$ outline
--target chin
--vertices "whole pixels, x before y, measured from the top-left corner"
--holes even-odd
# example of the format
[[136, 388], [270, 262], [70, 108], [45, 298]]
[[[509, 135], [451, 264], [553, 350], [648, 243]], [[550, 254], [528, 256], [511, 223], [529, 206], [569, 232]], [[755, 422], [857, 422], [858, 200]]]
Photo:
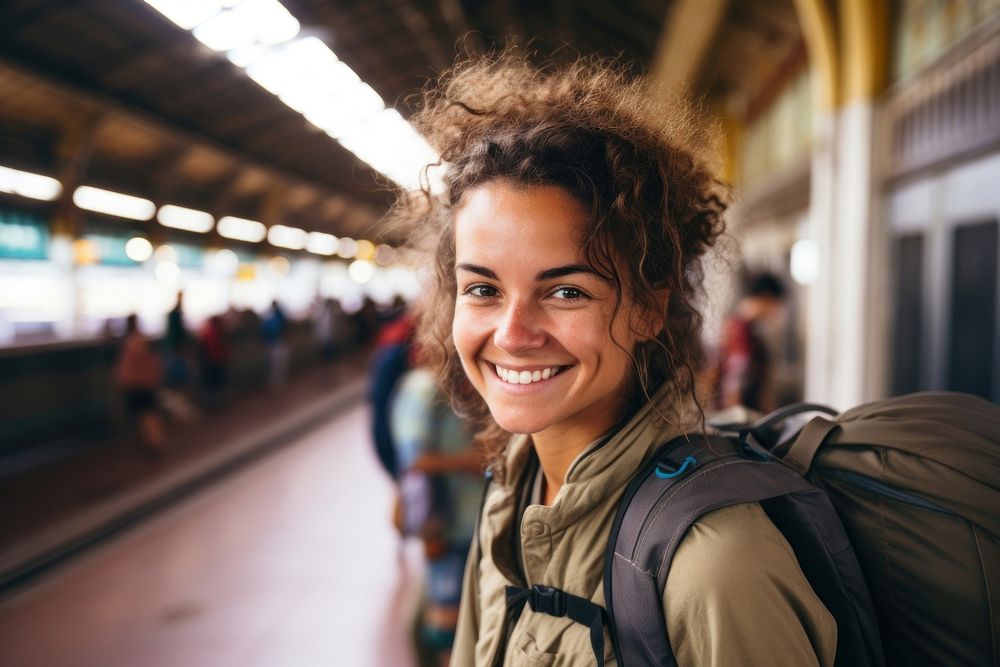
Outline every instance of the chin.
[[491, 414], [495, 422], [505, 431], [512, 434], [525, 434], [529, 435], [537, 433], [545, 428], [547, 424], [536, 417], [532, 417], [512, 414], [506, 411], [497, 412], [491, 410]]

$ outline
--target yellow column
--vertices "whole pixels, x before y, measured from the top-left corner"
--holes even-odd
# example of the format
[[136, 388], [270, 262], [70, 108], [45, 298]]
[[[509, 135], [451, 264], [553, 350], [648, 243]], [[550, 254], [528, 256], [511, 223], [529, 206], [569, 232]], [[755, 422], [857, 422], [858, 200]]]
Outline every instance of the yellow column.
[[814, 75], [814, 97], [816, 109], [833, 109], [839, 106], [841, 99], [839, 91], [838, 43], [834, 20], [826, 0], [794, 0]]
[[839, 5], [840, 22], [843, 45], [841, 76], [841, 98], [843, 103], [873, 99], [884, 89], [887, 80], [888, 50], [889, 33], [887, 24], [888, 9], [886, 0], [840, 0]]

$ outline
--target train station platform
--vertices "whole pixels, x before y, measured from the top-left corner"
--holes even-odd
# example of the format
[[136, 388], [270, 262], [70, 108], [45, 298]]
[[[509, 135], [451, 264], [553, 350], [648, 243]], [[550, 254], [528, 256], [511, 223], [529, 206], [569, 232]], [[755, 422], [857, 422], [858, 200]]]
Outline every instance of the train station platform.
[[358, 353], [333, 365], [298, 373], [279, 391], [262, 390], [242, 394], [221, 408], [200, 415], [189, 423], [175, 420], [168, 423], [169, 443], [162, 456], [153, 456], [139, 447], [134, 436], [127, 435], [23, 470], [23, 461], [12, 461], [6, 468], [0, 461], [0, 506], [7, 508], [0, 515], [0, 596], [18, 588], [43, 571], [191, 493], [341, 411], [358, 405], [364, 398], [367, 355]]
[[[370, 410], [363, 398], [362, 358], [338, 368], [334, 379], [302, 375], [280, 394], [255, 396], [202, 424], [176, 429], [173, 450], [162, 460], [148, 459], [119, 443], [90, 453], [69, 472], [69, 462], [30, 474], [40, 487], [31, 492], [29, 482], [5, 483], [3, 502], [35, 503], [47, 518], [43, 529], [31, 531], [22, 515], [14, 526], [22, 532], [22, 558], [46, 545], [45, 537], [83, 533], [88, 522], [97, 529], [90, 540], [0, 598], [0, 664], [24, 667], [174, 667], [178, 666], [253, 667], [352, 665], [376, 667], [415, 667], [412, 628], [424, 585], [421, 543], [402, 542], [391, 521], [395, 492], [391, 480], [380, 467], [370, 440]], [[5, 532], [5, 556], [10, 560], [13, 531]], [[112, 485], [128, 479], [128, 488], [112, 492]]]

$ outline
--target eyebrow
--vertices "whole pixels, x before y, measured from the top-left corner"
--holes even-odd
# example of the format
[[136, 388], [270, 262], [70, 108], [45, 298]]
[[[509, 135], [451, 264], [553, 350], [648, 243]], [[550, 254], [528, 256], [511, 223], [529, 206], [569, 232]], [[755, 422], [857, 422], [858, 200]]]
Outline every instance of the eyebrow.
[[497, 275], [489, 269], [481, 266], [468, 263], [460, 263], [456, 265], [456, 270], [463, 270], [471, 272], [493, 280], [498, 280]]
[[[595, 271], [587, 265], [581, 264], [571, 264], [544, 270], [536, 274], [535, 281], [543, 281], [578, 273], [583, 273], [597, 275]], [[493, 280], [498, 280], [497, 275], [491, 270], [485, 267], [468, 263], [461, 263], [456, 265], [456, 269], [468, 271]]]

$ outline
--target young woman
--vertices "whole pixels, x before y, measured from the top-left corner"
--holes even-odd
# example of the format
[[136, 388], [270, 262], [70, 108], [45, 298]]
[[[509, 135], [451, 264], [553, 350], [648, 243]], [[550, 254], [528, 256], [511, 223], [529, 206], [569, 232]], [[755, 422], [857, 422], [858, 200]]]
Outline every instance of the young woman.
[[[702, 258], [722, 232], [725, 191], [696, 151], [707, 139], [682, 127], [689, 114], [653, 103], [645, 85], [596, 60], [538, 70], [510, 53], [457, 66], [426, 94], [414, 122], [441, 154], [445, 170], [442, 188], [404, 199], [396, 210], [437, 257], [436, 279], [422, 321], [424, 342], [456, 407], [478, 421], [495, 478], [485, 499], [478, 536], [467, 565], [453, 665], [593, 665], [596, 657], [588, 628], [567, 618], [507, 606], [507, 588], [544, 584], [604, 606], [602, 572], [611, 523], [627, 481], [659, 445], [680, 434], [702, 429], [703, 416], [695, 398], [694, 371], [699, 359], [700, 316], [695, 307]], [[679, 665], [832, 665], [837, 625], [808, 584], [787, 542], [757, 504], [744, 504], [712, 512], [698, 521], [684, 538], [674, 559], [663, 600], [667, 634]], [[611, 642], [605, 637], [605, 665], [615, 664]]]

